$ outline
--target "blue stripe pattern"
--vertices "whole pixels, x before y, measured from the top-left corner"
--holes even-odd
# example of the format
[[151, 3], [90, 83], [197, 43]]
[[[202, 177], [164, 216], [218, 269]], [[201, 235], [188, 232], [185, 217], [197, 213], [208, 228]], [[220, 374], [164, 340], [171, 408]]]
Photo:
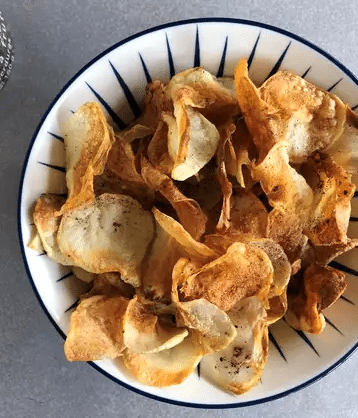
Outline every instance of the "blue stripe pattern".
[[336, 325], [334, 325], [326, 316], [324, 317], [326, 322], [340, 334], [343, 336], [345, 335], [340, 331]]
[[228, 36], [226, 36], [223, 52], [221, 58], [221, 60], [219, 66], [218, 71], [216, 76], [219, 77], [223, 77], [225, 65], [227, 51], [228, 41]]
[[201, 376], [200, 363], [200, 361], [199, 364], [197, 366], [197, 373], [199, 380]]
[[260, 31], [254, 45], [252, 50], [248, 59], [248, 69], [250, 69], [252, 62], [254, 58], [261, 34], [261, 31]]
[[336, 82], [330, 87], [327, 89], [327, 92], [329, 92], [333, 90], [343, 79], [342, 77], [341, 79], [340, 79]]
[[75, 300], [65, 311], [65, 313], [66, 313], [77, 307], [80, 301], [80, 299], [79, 298]]
[[341, 271], [358, 277], [358, 273], [357, 271], [342, 264], [336, 261], [331, 261], [329, 264], [329, 266]]
[[90, 89], [111, 117], [114, 122], [115, 122], [119, 129], [123, 129], [127, 126], [126, 125], [103, 98], [86, 82], [86, 84]]
[[56, 282], [58, 282], [62, 281], [67, 278], [71, 276], [73, 276], [73, 272], [72, 271], [68, 273], [56, 280]]
[[349, 303], [350, 304], [355, 305], [355, 303], [353, 302], [345, 296], [343, 295], [341, 295], [340, 298], [341, 299]]
[[280, 346], [273, 335], [271, 331], [269, 331], [269, 339], [273, 344], [283, 359], [287, 362], [287, 360]]
[[64, 138], [51, 132], [48, 132], [52, 137], [61, 141], [62, 142], [64, 142]]
[[[358, 191], [355, 191], [353, 196], [354, 198], [358, 197]], [[358, 108], [358, 105], [357, 106]], [[352, 107], [352, 109], [353, 109], [353, 108]]]
[[66, 170], [65, 167], [54, 165], [38, 161], [38, 163], [45, 166], [61, 172], [65, 173]]
[[175, 69], [174, 65], [173, 58], [170, 46], [167, 34], [166, 35], [166, 42], [167, 48], [168, 60], [170, 76], [172, 78], [175, 74]]
[[304, 73], [301, 77], [301, 78], [305, 78], [311, 69], [311, 65]]
[[200, 49], [199, 32], [198, 27], [197, 25], [196, 32], [195, 44], [194, 61], [194, 67], [199, 67], [200, 65]]
[[287, 53], [292, 41], [291, 40], [277, 61], [273, 67], [271, 71], [267, 77], [266, 80], [268, 79], [276, 73], [279, 69]]
[[[356, 105], [351, 108], [353, 111], [357, 109], [358, 108], [358, 104]], [[355, 197], [356, 197], [356, 196], [355, 195]]]
[[141, 115], [141, 110], [134, 97], [128, 86], [120, 75], [117, 70], [109, 60], [109, 63], [121, 87], [124, 93], [132, 111], [135, 117], [139, 117], [140, 113]]
[[304, 332], [300, 330], [297, 330], [291, 327], [300, 337], [317, 355], [318, 356], [320, 357], [320, 355], [310, 340]]
[[350, 221], [357, 222], [358, 221], [358, 217], [350, 217]]
[[139, 55], [143, 69], [146, 79], [147, 83], [152, 83], [152, 79], [145, 63], [143, 58], [141, 54], [139, 52]]

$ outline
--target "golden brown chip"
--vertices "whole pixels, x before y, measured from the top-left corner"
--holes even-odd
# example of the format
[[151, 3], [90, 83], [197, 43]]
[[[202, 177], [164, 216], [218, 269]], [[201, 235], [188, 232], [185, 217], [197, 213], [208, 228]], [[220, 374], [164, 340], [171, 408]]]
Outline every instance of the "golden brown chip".
[[331, 156], [317, 153], [305, 167], [303, 167], [302, 171], [313, 191], [314, 195], [313, 206], [309, 220], [305, 229], [305, 233], [314, 245], [330, 245], [347, 242], [347, 232], [351, 209], [351, 200], [354, 194], [355, 186], [350, 180], [351, 176], [341, 167], [336, 164]]
[[313, 248], [316, 263], [320, 265], [325, 265], [329, 264], [332, 260], [340, 255], [357, 247], [358, 245], [358, 239], [348, 239], [346, 243], [342, 243], [322, 245], [315, 245]]
[[228, 347], [213, 354], [205, 356], [201, 362], [201, 372], [204, 377], [226, 390], [230, 391], [236, 394], [243, 394], [257, 384], [260, 379], [262, 372], [267, 360], [268, 352], [268, 329], [266, 321], [266, 312], [262, 303], [257, 297], [250, 297], [242, 300], [227, 313], [237, 329], [237, 333], [236, 337]]
[[186, 277], [185, 283], [181, 286], [179, 295], [186, 300], [190, 300], [203, 298], [216, 305], [224, 311], [229, 311], [236, 303], [242, 299], [255, 295], [265, 301], [269, 292], [273, 277], [273, 269], [272, 264], [268, 256], [262, 249], [247, 244], [236, 242], [229, 247], [224, 255], [205, 265], [196, 272]]
[[131, 352], [138, 353], [156, 353], [173, 347], [181, 343], [188, 334], [187, 328], [183, 328], [176, 327], [174, 323], [166, 323], [161, 317], [155, 313], [155, 302], [148, 301], [143, 298], [135, 296], [129, 303], [123, 319], [123, 336], [125, 345]]
[[127, 299], [132, 299], [135, 293], [135, 288], [131, 285], [123, 281], [119, 272], [109, 272], [96, 275], [93, 281], [93, 285], [91, 290], [86, 294], [90, 296], [94, 295], [117, 296], [121, 296]]
[[128, 304], [128, 300], [122, 297], [110, 297], [99, 295], [89, 297], [82, 300], [76, 310], [72, 313], [70, 327], [64, 346], [66, 358], [70, 361], [93, 361], [105, 358], [114, 358], [122, 354], [125, 347], [123, 340], [123, 317]]
[[195, 343], [189, 335], [179, 344], [169, 349], [161, 351], [157, 353], [147, 353], [143, 354], [135, 353], [127, 349], [124, 353], [123, 358], [124, 363], [128, 370], [141, 382], [148, 385], [159, 387], [163, 387], [182, 383], [195, 369], [202, 357], [202, 349], [199, 345]]
[[63, 211], [94, 200], [93, 180], [95, 175], [99, 175], [103, 172], [109, 151], [114, 141], [114, 136], [113, 129], [108, 125], [103, 111], [99, 104], [94, 102], [83, 105], [69, 120], [66, 125], [64, 135], [66, 154], [66, 179], [68, 191], [68, 198], [62, 210]]
[[62, 218], [58, 233], [59, 248], [72, 263], [90, 272], [99, 273], [118, 271], [122, 274], [122, 279], [136, 287], [140, 285], [140, 274], [141, 264], [149, 244], [153, 238], [154, 230], [153, 215], [149, 212], [144, 210], [138, 202], [129, 196], [119, 195], [101, 194], [95, 201], [66, 212]]
[[162, 172], [169, 176], [173, 168], [173, 161], [170, 156], [168, 150], [168, 126], [163, 121], [159, 121], [158, 126], [148, 146], [147, 153], [149, 162], [158, 170]]
[[66, 199], [61, 196], [50, 194], [44, 194], [37, 199], [33, 217], [44, 250], [48, 256], [57, 262], [64, 265], [72, 265], [72, 262], [64, 255], [63, 255], [58, 246], [57, 235], [61, 220], [61, 209], [64, 204]]
[[233, 340], [236, 336], [236, 330], [228, 315], [216, 306], [205, 299], [198, 299], [187, 302], [181, 302], [176, 304], [177, 310], [176, 317], [178, 326], [183, 326], [188, 327], [191, 331], [192, 336], [200, 345], [204, 347], [206, 353], [212, 353], [226, 348]]
[[302, 278], [297, 276], [288, 289], [288, 309], [285, 315], [286, 321], [294, 328], [308, 332], [317, 334], [321, 333], [325, 325], [325, 320], [324, 316], [321, 312], [335, 302], [344, 291], [347, 285], [345, 278], [345, 273], [328, 266], [312, 265], [305, 270]]
[[270, 325], [276, 322], [284, 316], [287, 310], [288, 305], [287, 300], [287, 296], [286, 289], [279, 295], [277, 295], [272, 297], [268, 299], [269, 304], [269, 308], [267, 310], [267, 314], [266, 321], [268, 325]]
[[72, 271], [75, 276], [79, 279], [85, 282], [90, 283], [94, 280], [95, 276], [95, 274], [87, 271], [79, 267], [75, 266], [73, 266]]
[[192, 237], [179, 223], [169, 216], [161, 212], [157, 208], [153, 208], [152, 212], [153, 212], [155, 219], [162, 228], [175, 240], [185, 253], [195, 259], [206, 261], [212, 260], [213, 258], [217, 257], [217, 253], [206, 246], [206, 245], [195, 240]]
[[174, 183], [172, 179], [159, 171], [143, 157], [141, 158], [142, 175], [148, 186], [160, 192], [169, 202], [175, 210], [181, 224], [195, 240], [199, 239], [205, 231], [206, 227], [207, 217], [202, 210], [196, 201], [187, 197], [181, 193]]

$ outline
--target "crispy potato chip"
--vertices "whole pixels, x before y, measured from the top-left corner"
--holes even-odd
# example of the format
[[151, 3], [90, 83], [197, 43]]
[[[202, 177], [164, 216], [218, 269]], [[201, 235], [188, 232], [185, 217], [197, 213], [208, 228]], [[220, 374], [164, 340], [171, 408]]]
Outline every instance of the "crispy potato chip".
[[206, 227], [207, 217], [202, 210], [196, 201], [188, 198], [181, 193], [170, 178], [156, 169], [143, 156], [141, 160], [142, 175], [148, 186], [160, 192], [169, 202], [175, 210], [180, 221], [183, 226], [194, 239], [199, 239], [205, 231]]
[[142, 280], [142, 291], [145, 297], [152, 300], [158, 300], [162, 302], [171, 302], [172, 280], [172, 273], [174, 266], [178, 260], [186, 254], [186, 253], [175, 239], [156, 221], [155, 230], [155, 237], [148, 254], [143, 264], [141, 282]]
[[79, 205], [94, 200], [93, 181], [93, 176], [99, 175], [103, 172], [109, 151], [114, 141], [114, 135], [113, 130], [108, 124], [102, 109], [99, 104], [92, 102], [84, 105], [70, 118], [65, 127], [64, 134], [66, 157], [66, 179], [68, 190], [68, 198], [62, 210], [63, 212], [68, 209], [74, 208]]
[[70, 361], [93, 361], [105, 358], [114, 358], [122, 354], [125, 348], [123, 340], [123, 317], [128, 304], [128, 300], [122, 297], [109, 297], [101, 295], [84, 298], [71, 316], [70, 328], [64, 346], [66, 358]]
[[273, 278], [273, 269], [272, 264], [268, 256], [262, 249], [247, 244], [236, 242], [229, 247], [224, 255], [205, 265], [193, 274], [187, 277], [185, 283], [181, 286], [179, 294], [185, 300], [190, 300], [203, 298], [216, 305], [224, 311], [229, 311], [239, 300], [255, 295], [264, 301], [267, 298]]
[[346, 243], [339, 243], [331, 245], [332, 244], [323, 245], [314, 245], [313, 247], [315, 255], [315, 260], [317, 264], [322, 265], [326, 265], [330, 263], [334, 259], [340, 255], [357, 247], [358, 245], [358, 239], [348, 239]]
[[294, 163], [303, 163], [313, 152], [325, 150], [337, 140], [342, 133], [346, 118], [346, 109], [342, 101], [334, 95], [324, 91], [304, 80], [300, 77], [291, 73], [280, 71], [268, 79], [259, 89], [254, 86], [248, 75], [247, 60], [241, 59], [235, 70], [236, 91], [240, 107], [245, 119], [248, 128], [259, 151], [260, 161], [264, 158], [272, 147], [278, 142], [287, 141], [289, 145], [288, 153], [290, 161]]
[[354, 194], [355, 186], [350, 180], [350, 175], [341, 167], [334, 162], [333, 158], [327, 155], [317, 153], [306, 166], [302, 170], [308, 183], [314, 191], [314, 197], [313, 206], [308, 224], [305, 229], [305, 233], [314, 245], [329, 245], [347, 242], [347, 232], [351, 209], [351, 200]]
[[258, 383], [267, 360], [268, 352], [268, 329], [266, 321], [266, 312], [261, 301], [255, 297], [250, 297], [242, 300], [227, 313], [237, 329], [237, 334], [235, 338], [228, 347], [213, 354], [205, 356], [201, 362], [201, 372], [204, 377], [226, 390], [230, 391], [236, 394], [243, 394]]
[[284, 291], [280, 294], [269, 298], [268, 303], [269, 301], [269, 307], [267, 310], [267, 314], [266, 321], [268, 325], [271, 325], [276, 322], [284, 316], [287, 310], [288, 305], [287, 300], [287, 293], [285, 288]]
[[212, 353], [226, 348], [233, 340], [236, 336], [236, 330], [228, 315], [216, 306], [205, 299], [199, 299], [187, 302], [181, 302], [176, 304], [177, 310], [176, 317], [178, 326], [188, 327], [192, 332], [192, 337], [201, 345], [205, 348], [206, 353]]
[[173, 168], [173, 161], [169, 154], [168, 149], [168, 125], [162, 121], [159, 121], [157, 128], [148, 146], [147, 153], [149, 162], [157, 169], [167, 175], [171, 175], [170, 174]]
[[194, 175], [209, 162], [215, 154], [219, 141], [220, 136], [216, 127], [198, 111], [188, 105], [184, 109], [175, 105], [174, 110], [175, 118], [164, 115], [164, 120], [168, 125], [168, 147], [169, 155], [175, 163], [171, 172], [171, 177], [175, 180], [183, 181]]
[[308, 332], [317, 334], [321, 333], [325, 325], [325, 320], [324, 316], [321, 312], [335, 302], [344, 291], [347, 285], [345, 278], [345, 273], [327, 266], [310, 265], [305, 271], [302, 277], [298, 276], [295, 281], [290, 284], [288, 294], [288, 309], [285, 315], [286, 321], [294, 328]]
[[188, 232], [184, 230], [180, 223], [179, 223], [169, 216], [161, 212], [157, 208], [153, 208], [152, 212], [153, 212], [155, 219], [162, 228], [175, 240], [185, 253], [189, 255], [195, 259], [206, 261], [211, 260], [217, 256], [216, 252], [212, 250], [204, 244], [194, 240]]
[[157, 353], [147, 353], [143, 354], [135, 353], [129, 350], [125, 351], [123, 357], [124, 364], [131, 373], [141, 382], [148, 385], [159, 387], [163, 387], [182, 383], [195, 369], [202, 358], [202, 353], [203, 349], [193, 341], [190, 335], [179, 344], [169, 349], [161, 351]]
[[86, 271], [79, 267], [73, 266], [72, 271], [75, 276], [79, 279], [85, 282], [89, 283], [93, 281], [95, 277], [95, 274], [90, 272]]
[[176, 327], [174, 323], [170, 325], [165, 323], [165, 321], [161, 321], [161, 317], [153, 312], [155, 303], [136, 296], [129, 302], [123, 321], [123, 326], [124, 332], [123, 336], [125, 345], [129, 350], [135, 353], [156, 353], [173, 347], [181, 343], [188, 334], [187, 328], [183, 328]]
[[94, 202], [87, 204], [65, 213], [62, 218], [58, 233], [59, 248], [72, 263], [90, 272], [99, 273], [118, 271], [122, 274], [122, 279], [136, 287], [140, 285], [140, 267], [148, 246], [153, 238], [154, 230], [153, 218], [150, 212], [144, 210], [138, 202], [129, 196], [104, 194], [96, 198]]
[[273, 239], [281, 245], [286, 253], [291, 263], [298, 258], [308, 238], [302, 233], [309, 217], [313, 200], [313, 193], [311, 188], [307, 183], [304, 177], [297, 172], [289, 163], [287, 149], [288, 145], [285, 141], [281, 141], [274, 146], [269, 152], [264, 160], [252, 170], [254, 179], [259, 180], [263, 189], [267, 196], [269, 202], [273, 209], [268, 216], [268, 237]]
[[65, 265], [72, 265], [72, 263], [61, 251], [58, 246], [57, 235], [61, 220], [61, 209], [64, 204], [66, 199], [61, 196], [50, 194], [44, 194], [37, 199], [33, 216], [36, 227], [41, 240], [42, 245], [47, 255], [58, 263]]

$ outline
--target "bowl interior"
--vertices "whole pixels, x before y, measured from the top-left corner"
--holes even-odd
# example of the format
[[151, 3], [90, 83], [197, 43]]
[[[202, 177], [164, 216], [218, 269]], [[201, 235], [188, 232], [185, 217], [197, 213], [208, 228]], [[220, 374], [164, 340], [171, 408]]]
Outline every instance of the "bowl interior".
[[[206, 19], [172, 24], [150, 30], [115, 45], [95, 59], [76, 75], [65, 87], [52, 104], [36, 131], [25, 162], [19, 200], [19, 229], [25, 264], [35, 291], [45, 311], [61, 334], [66, 334], [73, 305], [86, 286], [73, 276], [70, 268], [58, 265], [46, 256], [27, 248], [33, 229], [32, 213], [35, 200], [41, 193], [47, 192], [59, 194], [66, 193], [64, 164], [63, 124], [80, 105], [87, 101], [99, 101], [115, 124], [121, 128], [136, 116], [142, 103], [146, 84], [155, 79], [167, 80], [177, 72], [200, 64], [216, 76], [232, 76], [237, 60], [242, 57], [248, 57], [250, 65], [250, 75], [257, 84], [261, 83], [271, 74], [279, 69], [291, 70], [319, 86], [333, 92], [354, 108], [358, 102], [358, 82], [349, 71], [325, 53], [302, 39], [278, 29], [251, 22], [223, 19]], [[358, 285], [354, 277], [358, 268], [355, 258], [356, 249], [337, 260], [336, 266], [348, 272], [348, 287], [345, 293], [334, 306], [325, 311], [327, 326], [321, 335], [317, 336], [295, 331], [282, 320], [270, 327], [269, 359], [260, 383], [252, 391], [238, 397], [223, 392], [207, 382], [200, 372], [200, 368], [181, 385], [162, 389], [145, 386], [133, 379], [126, 372], [119, 361], [101, 361], [94, 364], [97, 369], [119, 383], [143, 394], [165, 401], [206, 408], [240, 406], [267, 401], [299, 389], [323, 376], [339, 364], [357, 347], [358, 331], [355, 325], [358, 318]], [[350, 237], [358, 237], [357, 225], [352, 221], [350, 225]], [[357, 199], [353, 199], [352, 217], [358, 216]]]

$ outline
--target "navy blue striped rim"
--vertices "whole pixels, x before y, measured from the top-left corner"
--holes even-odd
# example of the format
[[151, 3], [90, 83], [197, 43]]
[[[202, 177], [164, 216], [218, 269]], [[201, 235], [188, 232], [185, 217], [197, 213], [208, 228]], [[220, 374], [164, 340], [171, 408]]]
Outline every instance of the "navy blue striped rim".
[[48, 132], [52, 137], [61, 141], [62, 142], [64, 142], [64, 138], [51, 132]]
[[320, 355], [310, 340], [304, 332], [300, 330], [297, 330], [291, 327], [297, 334], [317, 355], [317, 356], [321, 356]]
[[326, 90], [329, 92], [330, 92], [344, 79], [342, 78], [340, 79], [336, 82], [330, 87]]
[[274, 346], [277, 350], [283, 359], [287, 362], [287, 360], [280, 346], [270, 330], [269, 331], [269, 340], [272, 342]]
[[342, 264], [336, 261], [331, 261], [329, 264], [329, 266], [341, 271], [358, 277], [358, 273], [357, 271]]
[[257, 46], [259, 42], [261, 34], [261, 30], [260, 33], [259, 33], [252, 50], [250, 54], [247, 63], [248, 61], [248, 69], [250, 69], [252, 63], [256, 52]]
[[200, 363], [200, 361], [199, 364], [197, 366], [197, 373], [199, 380], [201, 376]]
[[[358, 197], [358, 191], [355, 191], [353, 196], [354, 198]], [[352, 109], [354, 110], [353, 107]], [[358, 105], [357, 106], [358, 108]]]
[[78, 306], [80, 300], [79, 298], [75, 300], [65, 311], [65, 313], [66, 313], [74, 309]]
[[59, 166], [43, 162], [39, 161], [38, 162], [38, 163], [52, 169], [65, 173], [66, 170], [65, 167], [61, 166]]
[[[356, 105], [351, 108], [352, 110], [356, 110], [358, 108], [358, 104]], [[355, 195], [355, 197], [356, 197], [356, 196]]]
[[350, 217], [350, 221], [355, 222], [357, 222], [358, 221], [358, 217]]
[[141, 113], [141, 110], [133, 95], [128, 86], [120, 75], [117, 70], [109, 60], [109, 63], [121, 87], [125, 95], [129, 105], [135, 117], [139, 117]]
[[311, 69], [311, 65], [302, 75], [302, 76], [300, 77], [305, 78]]
[[224, 73], [224, 72], [226, 57], [228, 42], [228, 36], [226, 36], [224, 47], [218, 70], [216, 77], [222, 77]]
[[173, 58], [170, 46], [169, 40], [167, 34], [166, 35], [166, 40], [168, 59], [169, 68], [170, 78], [172, 78], [175, 74], [175, 70]]
[[292, 42], [293, 41], [290, 41], [275, 64], [270, 72], [266, 78], [266, 80], [275, 74], [279, 69], [285, 57]]
[[335, 324], [333, 324], [326, 316], [324, 317], [326, 322], [340, 334], [343, 336], [344, 335]]
[[355, 305], [355, 303], [353, 302], [345, 296], [343, 295], [341, 295], [340, 298], [341, 299], [349, 303], [350, 304]]
[[147, 83], [152, 83], [152, 79], [149, 72], [147, 67], [141, 54], [139, 52], [139, 55], [143, 69], [146, 79]]
[[199, 67], [200, 65], [200, 43], [199, 34], [199, 30], [198, 25], [196, 29], [195, 47], [194, 56], [194, 60], [193, 67]]
[[[131, 36], [115, 44], [94, 58], [69, 80], [50, 104], [47, 110], [43, 116], [33, 135], [30, 145], [25, 156], [21, 176], [18, 197], [18, 205], [17, 218], [19, 242], [25, 267], [27, 273], [32, 287], [41, 307], [54, 327], [64, 340], [65, 336], [64, 333], [51, 316], [40, 296], [30, 272], [29, 266], [25, 254], [25, 250], [21, 226], [21, 207], [23, 188], [23, 184], [31, 151], [36, 138], [48, 115], [61, 96], [72, 83], [93, 64], [113, 50], [139, 37], [150, 33], [177, 26], [204, 23], [223, 23], [247, 25], [276, 32], [295, 40], [309, 47], [332, 62], [356, 84], [358, 85], [358, 81], [354, 74], [335, 58], [320, 48], [301, 37], [279, 28], [273, 26], [258, 22], [240, 19], [228, 18], [200, 18], [169, 23], [152, 28]], [[145, 392], [121, 381], [108, 373], [94, 363], [88, 362], [92, 367], [116, 383], [134, 392], [154, 400], [180, 406], [209, 409], [225, 409], [243, 407], [260, 404], [279, 399], [302, 389], [324, 377], [349, 358], [352, 353], [358, 348], [358, 342], [332, 365], [317, 375], [295, 387], [277, 394], [256, 400], [231, 404], [205, 404], [176, 401]]]
[[123, 129], [127, 126], [126, 125], [121, 119], [110, 106], [102, 97], [99, 93], [97, 93], [86, 81], [86, 84], [102, 105], [111, 117], [114, 122], [115, 122], [119, 129]]
[[69, 277], [74, 275], [75, 274], [71, 271], [68, 273], [56, 280], [56, 282], [59, 282], [64, 280]]

